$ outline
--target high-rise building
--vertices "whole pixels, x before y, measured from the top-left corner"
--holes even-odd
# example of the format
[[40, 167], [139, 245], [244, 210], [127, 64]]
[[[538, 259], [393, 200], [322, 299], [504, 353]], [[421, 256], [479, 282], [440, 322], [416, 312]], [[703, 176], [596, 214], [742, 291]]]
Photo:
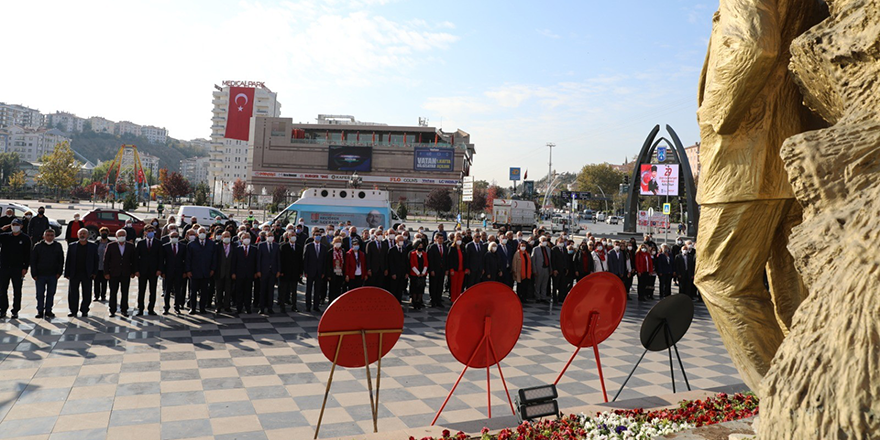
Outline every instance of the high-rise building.
[[7, 128], [15, 125], [23, 128], [34, 129], [40, 128], [43, 124], [43, 115], [37, 110], [15, 104], [8, 104], [0, 102], [0, 128]]
[[131, 134], [137, 136], [141, 136], [141, 126], [128, 121], [121, 121], [116, 124], [114, 133], [121, 136], [127, 134]]
[[160, 161], [159, 157], [151, 155], [147, 153], [139, 152], [142, 167], [144, 168], [145, 172], [149, 170], [153, 178], [153, 182], [157, 182], [159, 177]]
[[[213, 94], [213, 107], [210, 162], [208, 179], [214, 182], [216, 194], [224, 194], [222, 203], [231, 203], [231, 193], [222, 191], [223, 185], [229, 186], [237, 179], [247, 179], [249, 169], [247, 160], [249, 153], [248, 140], [226, 138], [227, 121], [229, 117], [230, 103], [230, 86], [220, 87], [216, 85]], [[277, 94], [260, 83], [254, 88], [253, 117], [279, 117], [281, 105], [277, 100]], [[237, 104], [241, 104], [245, 101], [240, 98]]]
[[205, 156], [203, 157], [196, 157], [185, 159], [180, 161], [180, 169], [181, 175], [189, 181], [192, 185], [196, 185], [200, 183], [208, 183], [208, 169], [210, 161], [210, 156]]
[[140, 130], [141, 135], [147, 138], [150, 143], [157, 144], [165, 144], [167, 137], [167, 131], [165, 128], [161, 128], [153, 126], [142, 126]]
[[92, 130], [97, 133], [109, 133], [111, 134], [115, 132], [116, 123], [112, 121], [102, 117], [90, 117], [89, 120]]
[[699, 157], [700, 149], [700, 142], [696, 142], [693, 146], [685, 147], [685, 153], [688, 159], [691, 170], [692, 175], [695, 179], [699, 177], [701, 169]]
[[86, 120], [71, 113], [58, 111], [58, 112], [46, 116], [47, 120], [47, 128], [57, 128], [66, 133], [82, 132], [84, 128], [84, 124]]
[[17, 126], [13, 126], [8, 128], [7, 152], [17, 152], [21, 160], [31, 162], [35, 162], [39, 161], [41, 157], [52, 152], [57, 144], [70, 140], [64, 133], [56, 129], [29, 129]]

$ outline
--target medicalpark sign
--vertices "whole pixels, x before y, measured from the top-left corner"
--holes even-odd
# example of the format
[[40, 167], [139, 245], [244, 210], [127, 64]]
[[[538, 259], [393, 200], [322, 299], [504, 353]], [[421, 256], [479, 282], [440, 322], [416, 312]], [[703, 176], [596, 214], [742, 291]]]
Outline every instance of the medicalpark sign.
[[[401, 184], [436, 185], [449, 186], [453, 186], [457, 184], [459, 180], [409, 177], [399, 177], [383, 176], [365, 175], [360, 177], [364, 183]], [[341, 181], [348, 182], [352, 176], [349, 174], [298, 173], [268, 172], [252, 172], [253, 177], [289, 179], [316, 180], [325, 181]]]
[[227, 80], [222, 81], [222, 85], [228, 87], [240, 87], [261, 88], [266, 88], [265, 83], [261, 81], [245, 81]]

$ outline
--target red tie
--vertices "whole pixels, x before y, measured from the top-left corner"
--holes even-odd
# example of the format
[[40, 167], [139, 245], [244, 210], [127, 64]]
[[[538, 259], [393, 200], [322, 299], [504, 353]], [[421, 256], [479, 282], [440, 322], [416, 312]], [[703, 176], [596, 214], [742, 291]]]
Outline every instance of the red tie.
[[248, 253], [248, 248], [246, 245], [245, 250], [245, 256], [247, 259]]

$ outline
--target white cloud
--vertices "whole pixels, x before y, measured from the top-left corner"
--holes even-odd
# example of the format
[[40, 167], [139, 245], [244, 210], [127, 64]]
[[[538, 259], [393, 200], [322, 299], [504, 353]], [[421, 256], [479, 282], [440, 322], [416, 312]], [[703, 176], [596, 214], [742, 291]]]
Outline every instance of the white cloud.
[[544, 28], [546, 29], [536, 29], [536, 32], [540, 35], [550, 38], [557, 39], [562, 37], [549, 29]]

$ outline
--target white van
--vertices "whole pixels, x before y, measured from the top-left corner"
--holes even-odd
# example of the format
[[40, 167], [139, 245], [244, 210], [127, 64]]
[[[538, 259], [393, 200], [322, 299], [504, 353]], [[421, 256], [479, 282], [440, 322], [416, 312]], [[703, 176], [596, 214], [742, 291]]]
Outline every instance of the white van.
[[[201, 206], [181, 206], [179, 209], [177, 214], [178, 224], [182, 226], [189, 223], [192, 217], [196, 217], [198, 225], [208, 226], [214, 224], [216, 217], [220, 217], [222, 222], [226, 223], [230, 218], [223, 212], [211, 207]], [[236, 226], [239, 224], [236, 220]]]
[[330, 224], [349, 223], [361, 230], [382, 226], [386, 230], [392, 227], [396, 228], [400, 224], [400, 220], [389, 204], [387, 192], [377, 190], [321, 188], [317, 189], [305, 189], [299, 199], [282, 211], [272, 221], [279, 222], [283, 226], [297, 221], [302, 218], [307, 228], [316, 226], [323, 228]]

